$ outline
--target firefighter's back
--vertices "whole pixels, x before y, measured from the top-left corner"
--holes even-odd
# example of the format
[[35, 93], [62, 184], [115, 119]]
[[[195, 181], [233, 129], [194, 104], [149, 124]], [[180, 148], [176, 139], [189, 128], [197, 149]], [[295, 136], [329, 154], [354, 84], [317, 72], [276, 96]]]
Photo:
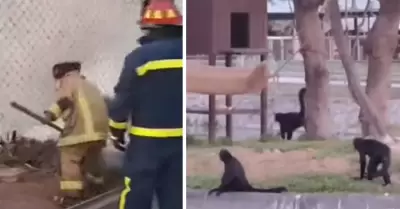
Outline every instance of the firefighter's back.
[[104, 133], [106, 134], [108, 131], [108, 121], [107, 106], [104, 98], [101, 92], [96, 85], [95, 85], [89, 81], [83, 79], [80, 88], [81, 91], [85, 97], [85, 100], [87, 104], [90, 108], [89, 110], [92, 122], [93, 129], [95, 132]]
[[182, 83], [183, 79], [182, 64], [182, 38], [159, 40], [143, 45], [140, 50], [146, 59], [145, 64], [136, 69], [137, 79], [135, 82], [135, 90], [136, 94], [132, 116], [134, 116], [132, 119], [134, 126], [154, 128], [182, 128], [182, 104], [183, 94]]
[[66, 121], [66, 129], [64, 133], [66, 135], [73, 137], [71, 140], [64, 140], [64, 145], [71, 144], [94, 141], [105, 140], [107, 136], [108, 130], [108, 122], [107, 107], [104, 99], [99, 89], [93, 84], [86, 80], [81, 80], [77, 86], [73, 98], [73, 103], [74, 103], [70, 119]]

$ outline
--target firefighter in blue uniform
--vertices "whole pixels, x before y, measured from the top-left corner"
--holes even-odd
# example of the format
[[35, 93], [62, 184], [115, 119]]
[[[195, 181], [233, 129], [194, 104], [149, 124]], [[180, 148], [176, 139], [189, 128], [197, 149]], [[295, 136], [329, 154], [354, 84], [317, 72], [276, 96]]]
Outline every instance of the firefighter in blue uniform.
[[[182, 209], [183, 163], [182, 112], [183, 108], [182, 69], [183, 65], [182, 56], [182, 17], [171, 1], [164, 1], [153, 2], [144, 1], [144, 8], [140, 24], [141, 28], [146, 34], [138, 40], [141, 45], [126, 56], [119, 80], [114, 89], [115, 95], [109, 107], [110, 126], [111, 138], [119, 145], [127, 143], [124, 160], [123, 171], [125, 178], [125, 188], [120, 196], [119, 209], [150, 209], [154, 193], [157, 197], [160, 209]], [[124, 135], [129, 132], [129, 142], [124, 142]]]

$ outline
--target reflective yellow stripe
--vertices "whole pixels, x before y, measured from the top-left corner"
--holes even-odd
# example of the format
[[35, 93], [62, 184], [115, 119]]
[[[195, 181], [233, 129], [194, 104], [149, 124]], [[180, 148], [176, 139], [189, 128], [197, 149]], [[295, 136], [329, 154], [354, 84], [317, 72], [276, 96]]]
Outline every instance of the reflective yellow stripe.
[[142, 76], [146, 74], [147, 71], [158, 70], [165, 70], [179, 68], [183, 68], [183, 63], [182, 59], [169, 59], [165, 60], [160, 60], [147, 62], [147, 63], [137, 68], [136, 71], [138, 76]]
[[130, 191], [131, 191], [130, 184], [131, 181], [129, 177], [125, 177], [124, 181], [125, 187], [121, 194], [119, 204], [119, 209], [125, 209], [126, 199], [127, 196]]
[[83, 123], [84, 133], [80, 135], [71, 135], [61, 138], [58, 142], [58, 146], [60, 147], [73, 145], [83, 143], [95, 141], [106, 140], [107, 138], [108, 133], [107, 132], [101, 133], [103, 132], [95, 132], [94, 127], [93, 117], [92, 114], [90, 106], [82, 89], [79, 89], [74, 93], [78, 95], [76, 95], [77, 107], [79, 110], [79, 114], [80, 112], [82, 117]]
[[130, 130], [130, 134], [139, 136], [152, 137], [162, 138], [173, 137], [179, 137], [183, 135], [183, 130], [182, 128], [164, 129], [143, 128], [141, 127], [132, 127]]
[[162, 19], [163, 15], [162, 17], [162, 11], [160, 10], [155, 10], [153, 13], [153, 18], [156, 19]]
[[127, 127], [127, 123], [125, 122], [117, 122], [111, 119], [109, 119], [109, 126], [116, 129], [125, 130]]
[[63, 190], [82, 190], [83, 188], [83, 182], [81, 181], [60, 181], [60, 189]]
[[57, 118], [59, 118], [62, 112], [61, 109], [57, 103], [55, 103], [51, 105], [49, 109], [50, 112]]
[[61, 138], [58, 142], [58, 147], [68, 146], [83, 143], [96, 141], [105, 140], [108, 136], [108, 134], [106, 133], [102, 133], [98, 132], [93, 134], [73, 135]]
[[148, 19], [151, 18], [152, 11], [150, 10], [146, 10], [144, 17], [144, 18]]
[[172, 9], [168, 9], [166, 13], [166, 17], [169, 18], [176, 18], [178, 16], [174, 10]]

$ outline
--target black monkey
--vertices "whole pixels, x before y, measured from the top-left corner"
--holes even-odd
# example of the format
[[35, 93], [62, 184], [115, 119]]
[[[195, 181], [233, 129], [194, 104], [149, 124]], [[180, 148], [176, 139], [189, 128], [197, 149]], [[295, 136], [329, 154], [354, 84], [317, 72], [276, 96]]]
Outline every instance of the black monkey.
[[[366, 139], [358, 137], [353, 140], [353, 145], [355, 149], [359, 154], [360, 174], [359, 178], [355, 179], [364, 179], [365, 175], [366, 161], [366, 155], [369, 159], [368, 161], [367, 172], [367, 179], [370, 180], [377, 177], [382, 176], [384, 181], [384, 186], [391, 184], [389, 169], [391, 161], [391, 149], [385, 144], [379, 141], [372, 139]], [[381, 170], [378, 170], [378, 164], [382, 164]]]
[[293, 132], [297, 129], [303, 126], [304, 126], [304, 110], [305, 112], [304, 96], [306, 92], [306, 88], [301, 88], [298, 93], [298, 98], [300, 106], [300, 111], [298, 112], [279, 113], [275, 113], [275, 121], [279, 123], [280, 125], [280, 135], [282, 139], [284, 139], [291, 140], [292, 138]]
[[224, 163], [224, 172], [222, 176], [220, 186], [209, 191], [208, 194], [209, 195], [215, 192], [217, 196], [224, 192], [253, 192], [274, 193], [280, 193], [288, 191], [286, 187], [279, 187], [267, 189], [261, 189], [253, 188], [248, 181], [246, 177], [244, 169], [242, 165], [229, 151], [225, 149], [221, 149], [219, 153], [220, 160]]

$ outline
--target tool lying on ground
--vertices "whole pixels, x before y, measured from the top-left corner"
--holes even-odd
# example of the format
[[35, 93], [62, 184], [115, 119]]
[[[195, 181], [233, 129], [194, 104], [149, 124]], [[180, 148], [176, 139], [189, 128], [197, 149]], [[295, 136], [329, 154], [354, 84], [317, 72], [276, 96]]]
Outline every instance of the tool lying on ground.
[[[52, 122], [43, 117], [36, 113], [32, 111], [20, 104], [14, 101], [10, 102], [11, 107], [12, 107], [24, 113], [38, 121], [62, 133], [63, 129]], [[113, 143], [114, 147], [120, 151], [124, 152], [126, 149], [125, 147], [116, 141], [112, 139], [111, 140]]]

